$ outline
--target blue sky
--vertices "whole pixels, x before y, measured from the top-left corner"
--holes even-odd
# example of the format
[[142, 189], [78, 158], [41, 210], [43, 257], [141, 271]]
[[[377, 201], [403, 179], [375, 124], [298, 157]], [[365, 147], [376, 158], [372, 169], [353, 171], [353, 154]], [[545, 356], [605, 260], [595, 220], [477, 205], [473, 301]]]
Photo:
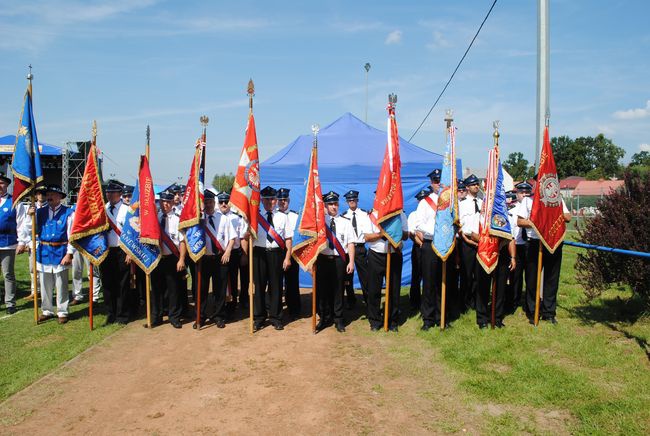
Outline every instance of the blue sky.
[[[246, 84], [251, 76], [256, 83], [255, 112], [262, 160], [317, 124], [326, 125], [348, 111], [365, 118], [365, 63], [370, 62], [368, 123], [380, 128], [385, 126], [387, 93], [398, 94], [397, 117], [401, 136], [409, 138], [423, 118], [456, 65], [488, 9], [492, 0], [440, 1], [201, 2], [197, 1], [115, 0], [0, 1], [0, 96], [0, 135], [16, 133], [26, 82], [27, 64], [34, 65], [34, 103], [39, 139], [56, 145], [89, 138], [92, 119], [99, 121], [99, 145], [107, 155], [103, 172], [127, 179], [136, 174], [138, 157], [143, 151], [146, 124], [152, 128], [152, 168], [156, 184], [186, 179], [194, 143], [200, 132], [199, 115], [209, 115], [207, 174], [235, 171], [244, 136], [247, 112]], [[603, 133], [626, 150], [625, 162], [633, 153], [650, 148], [650, 1], [625, 1], [551, 0], [551, 135], [583, 136]], [[444, 109], [453, 107], [458, 128], [457, 145], [465, 166], [485, 167], [494, 118], [501, 120], [502, 155], [518, 150], [533, 161], [536, 111], [536, 0], [499, 0], [475, 45], [436, 109], [412, 142], [441, 154], [444, 146]]]

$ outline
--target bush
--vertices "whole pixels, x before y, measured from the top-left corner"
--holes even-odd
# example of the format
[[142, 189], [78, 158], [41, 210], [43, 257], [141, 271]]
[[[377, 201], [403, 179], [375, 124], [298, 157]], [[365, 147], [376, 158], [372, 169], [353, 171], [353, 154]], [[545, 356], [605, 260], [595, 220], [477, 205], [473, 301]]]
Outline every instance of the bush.
[[[628, 168], [624, 176], [625, 188], [604, 198], [596, 204], [600, 213], [578, 228], [580, 241], [584, 243], [643, 252], [650, 252], [650, 197], [650, 172]], [[586, 295], [590, 300], [599, 296], [613, 284], [626, 285], [644, 301], [646, 308], [650, 308], [650, 259], [593, 250], [588, 250], [578, 256], [576, 267], [578, 281], [584, 286]]]

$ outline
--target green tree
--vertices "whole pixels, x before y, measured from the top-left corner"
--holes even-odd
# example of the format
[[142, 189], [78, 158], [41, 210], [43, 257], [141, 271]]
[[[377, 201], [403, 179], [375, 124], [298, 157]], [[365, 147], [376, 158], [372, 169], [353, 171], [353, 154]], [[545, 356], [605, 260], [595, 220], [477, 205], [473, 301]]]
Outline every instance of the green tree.
[[630, 166], [650, 166], [650, 152], [646, 151], [642, 151], [632, 155]]
[[231, 192], [234, 182], [234, 175], [231, 173], [226, 174], [225, 172], [221, 174], [216, 174], [213, 178], [212, 185], [219, 191], [223, 191], [229, 193]]
[[607, 177], [619, 176], [622, 172], [622, 167], [619, 162], [626, 152], [601, 133], [595, 137], [579, 137], [574, 140], [567, 136], [553, 137], [551, 143], [559, 177], [564, 178], [569, 176]]
[[525, 159], [523, 153], [519, 152], [514, 152], [509, 154], [507, 160], [503, 162], [503, 166], [506, 170], [513, 178], [515, 180], [526, 180], [532, 175], [529, 171], [529, 163], [527, 159]]

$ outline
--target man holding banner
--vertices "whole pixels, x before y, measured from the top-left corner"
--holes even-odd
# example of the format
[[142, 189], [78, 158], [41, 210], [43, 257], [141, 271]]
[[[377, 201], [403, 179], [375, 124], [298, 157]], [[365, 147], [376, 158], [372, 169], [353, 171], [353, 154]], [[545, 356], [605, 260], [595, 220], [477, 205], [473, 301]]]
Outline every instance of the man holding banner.
[[[257, 237], [254, 242], [253, 251], [253, 279], [255, 284], [254, 307], [254, 331], [259, 330], [264, 327], [267, 317], [276, 330], [283, 330], [282, 317], [282, 270], [286, 271], [291, 266], [292, 234], [288, 233], [289, 226], [286, 214], [279, 211], [275, 208], [277, 201], [277, 190], [268, 186], [260, 191], [264, 212], [258, 212], [258, 218]], [[266, 306], [266, 295], [268, 291], [270, 304], [268, 313]]]
[[345, 326], [343, 316], [344, 300], [344, 283], [346, 275], [354, 272], [355, 247], [353, 230], [349, 220], [338, 214], [339, 208], [339, 194], [331, 191], [323, 195], [326, 213], [325, 219], [328, 244], [319, 254], [316, 263], [316, 274], [319, 321], [315, 331], [320, 331], [334, 323], [338, 332], [345, 332]]
[[182, 284], [185, 273], [185, 264], [186, 250], [184, 235], [178, 230], [179, 216], [173, 212], [174, 193], [167, 191], [159, 192], [160, 202], [160, 210], [158, 214], [158, 219], [160, 226], [161, 244], [160, 244], [162, 256], [159, 263], [153, 272], [152, 303], [152, 313], [153, 323], [159, 324], [162, 320], [163, 308], [163, 298], [166, 290], [168, 301], [168, 315], [170, 323], [173, 327], [178, 329], [182, 328], [181, 319], [183, 312], [183, 299], [182, 292], [186, 292]]
[[107, 324], [115, 323], [124, 324], [128, 323], [131, 310], [129, 302], [129, 276], [130, 268], [126, 263], [126, 253], [119, 246], [119, 240], [126, 217], [128, 208], [122, 201], [123, 184], [111, 179], [105, 189], [107, 201], [105, 208], [109, 226], [106, 236], [108, 245], [108, 255], [100, 267], [100, 271], [104, 288], [104, 302], [107, 308]]
[[[231, 219], [226, 215], [215, 210], [215, 194], [207, 188], [204, 192], [204, 212], [206, 240], [206, 250], [201, 262], [202, 279], [201, 284], [201, 326], [203, 321], [209, 319], [213, 320], [218, 328], [224, 328], [226, 317], [226, 298], [229, 274], [229, 265], [231, 253], [235, 242], [236, 232]], [[212, 283], [211, 303], [208, 302], [208, 291], [211, 279]], [[207, 313], [207, 305], [214, 306], [213, 313]]]
[[530, 323], [536, 325], [538, 321], [539, 310], [540, 280], [540, 271], [544, 273], [541, 313], [542, 319], [557, 325], [556, 314], [556, 303], [562, 256], [562, 244], [566, 230], [566, 222], [571, 221], [571, 215], [562, 198], [554, 159], [549, 139], [548, 124], [544, 133], [544, 140], [540, 160], [539, 172], [536, 178], [533, 198], [524, 196], [517, 210], [518, 219], [516, 224], [527, 232], [528, 244], [526, 256], [527, 263], [525, 272], [526, 278], [526, 299], [525, 310]]

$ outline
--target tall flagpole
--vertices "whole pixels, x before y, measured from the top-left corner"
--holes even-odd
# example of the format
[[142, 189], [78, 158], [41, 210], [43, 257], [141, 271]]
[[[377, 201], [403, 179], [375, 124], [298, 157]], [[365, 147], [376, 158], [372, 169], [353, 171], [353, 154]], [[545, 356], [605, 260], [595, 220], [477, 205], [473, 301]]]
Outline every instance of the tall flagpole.
[[[94, 274], [94, 266], [92, 262], [89, 262], [89, 308], [88, 306], [89, 313], [89, 325], [91, 332], [93, 329], [93, 304]], [[92, 126], [92, 138], [91, 145], [96, 147], [97, 129], [97, 124], [95, 119]]]
[[[33, 301], [34, 317], [34, 321], [37, 326], [38, 322], [38, 306], [39, 290], [38, 275], [36, 257], [36, 225], [35, 202], [35, 185], [33, 185], [30, 193], [31, 209], [33, 212], [31, 215], [32, 226], [31, 231], [31, 257], [34, 286], [34, 297]], [[27, 76], [28, 81], [29, 95], [32, 100], [32, 104], [33, 106], [32, 83], [33, 77], [31, 64], [29, 67], [29, 72]], [[37, 143], [35, 147], [39, 147]]]
[[[253, 270], [253, 251], [254, 245], [252, 234], [249, 228], [249, 248], [248, 246], [249, 252], [248, 254], [249, 258], [249, 319], [250, 333], [254, 334], [254, 296], [255, 288]], [[247, 93], [249, 97], [249, 119], [252, 115], [253, 111], [254, 84], [251, 78], [248, 84]], [[258, 213], [258, 210], [252, 211], [249, 202], [249, 212], [251, 217], [253, 213]]]
[[[196, 291], [195, 296], [196, 294], [196, 320], [195, 325], [197, 330], [200, 330], [201, 326], [201, 298], [202, 276], [202, 257], [197, 260], [196, 265], [197, 276]], [[204, 145], [199, 146], [204, 146], [207, 140], [206, 131], [207, 133], [207, 126], [209, 122], [209, 118], [205, 115], [200, 117], [200, 121], [203, 127], [203, 136], [202, 141]], [[199, 162], [199, 166], [204, 160], [203, 153], [205, 153], [205, 146], [201, 151], [201, 162]]]
[[[151, 275], [147, 271], [146, 276], [145, 286], [146, 298], [147, 320], [147, 325], [150, 330], [152, 328], [151, 313]], [[147, 125], [146, 134], [146, 140], [145, 155], [148, 162], [150, 154], [150, 127], [151, 126]]]
[[[442, 271], [441, 294], [441, 312], [440, 329], [443, 330], [445, 329], [446, 321], [446, 284], [447, 274], [446, 267], [447, 261], [443, 259], [442, 264]], [[451, 124], [453, 121], [452, 113], [451, 109], [446, 111], [446, 116], [444, 120], [446, 123], [447, 134], [451, 136]], [[455, 161], [450, 164], [455, 166]], [[453, 208], [453, 204], [449, 206]], [[452, 185], [453, 187], [453, 180]]]
[[[314, 263], [312, 267], [312, 273], [311, 271], [312, 281], [312, 333], [316, 335], [316, 322], [317, 302], [317, 298], [316, 267], [316, 263]], [[317, 137], [320, 128], [318, 124], [312, 125], [313, 139], [313, 148], [317, 150]]]
[[[497, 290], [495, 272], [493, 271], [491, 275], [491, 329], [494, 329], [496, 325], [496, 294]], [[499, 125], [499, 121], [493, 121], [494, 132], [493, 135], [494, 139], [496, 154], [496, 158], [498, 162], [499, 159], [499, 145], [498, 141], [500, 136], [498, 131]]]
[[550, 27], [549, 0], [538, 0], [538, 37], [537, 82], [537, 104], [535, 164], [535, 172], [539, 169], [541, 145], [543, 141], [545, 123], [545, 119], [548, 119], [550, 113], [549, 104], [550, 74]]
[[[389, 241], [386, 241], [387, 245], [386, 270], [386, 280], [385, 303], [384, 326], [384, 330], [387, 332], [389, 329], [389, 321], [390, 299], [390, 283], [391, 249], [391, 245]], [[398, 97], [394, 94], [389, 94], [388, 98], [390, 106], [395, 106]], [[389, 131], [389, 135], [391, 134]]]

